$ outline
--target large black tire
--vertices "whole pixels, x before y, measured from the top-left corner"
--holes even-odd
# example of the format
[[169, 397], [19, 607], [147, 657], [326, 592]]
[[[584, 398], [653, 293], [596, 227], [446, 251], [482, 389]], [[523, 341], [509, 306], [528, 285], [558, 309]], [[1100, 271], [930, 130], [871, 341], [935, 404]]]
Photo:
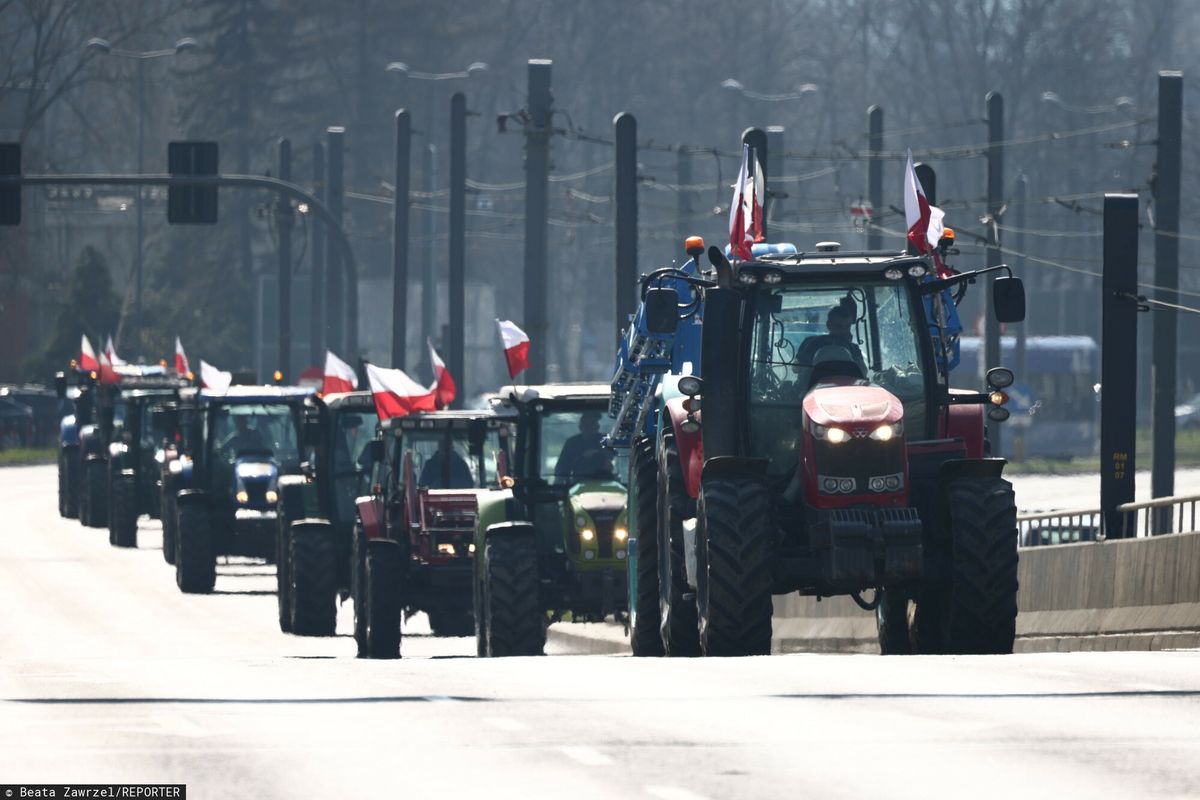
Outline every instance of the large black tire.
[[332, 527], [328, 523], [297, 521], [290, 525], [290, 548], [287, 557], [290, 562], [291, 633], [307, 636], [333, 636], [336, 631], [337, 603], [337, 550]]
[[465, 609], [437, 609], [428, 611], [428, 616], [432, 634], [437, 637], [462, 637], [472, 635], [475, 631], [475, 622], [472, 613]]
[[87, 514], [84, 523], [87, 527], [100, 528], [107, 527], [108, 519], [107, 501], [108, 497], [108, 466], [103, 460], [88, 460], [84, 468], [84, 490], [87, 500]]
[[179, 589], [185, 593], [210, 593], [214, 589], [216, 573], [216, 555], [214, 549], [211, 515], [208, 508], [200, 503], [188, 502], [177, 506], [176, 578]]
[[631, 455], [629, 485], [636, 496], [636, 566], [635, 609], [631, 637], [632, 655], [648, 657], [665, 655], [660, 631], [661, 623], [659, 600], [659, 575], [657, 529], [657, 469], [653, 439], [641, 438], [636, 442]]
[[920, 652], [958, 654], [1010, 654], [1013, 648], [1017, 612], [1018, 564], [1015, 496], [1010, 483], [1002, 478], [966, 478], [952, 481], [947, 487], [946, 506], [950, 537], [948, 558], [949, 572], [947, 578], [923, 592], [917, 602], [913, 636]]
[[174, 489], [169, 481], [164, 481], [161, 488], [161, 499], [160, 503], [162, 532], [162, 552], [165, 563], [174, 566], [177, 540], [177, 512]]
[[79, 514], [79, 456], [77, 447], [64, 447], [59, 450], [58, 467], [59, 513], [64, 518], [77, 518]]
[[477, 570], [473, 567], [472, 577], [473, 589], [474, 631], [476, 642], [476, 657], [487, 657], [486, 634], [486, 625], [484, 621], [483, 601], [484, 589], [482, 582], [477, 577]]
[[543, 655], [546, 635], [546, 618], [540, 606], [536, 548], [533, 532], [515, 531], [489, 538], [485, 548], [483, 613], [486, 627], [486, 654], [491, 657]]
[[367, 542], [366, 560], [367, 646], [367, 657], [374, 659], [392, 659], [400, 657], [401, 637], [402, 596], [401, 587], [404, 554], [398, 543], [384, 538]]
[[275, 535], [277, 598], [278, 619], [281, 632], [292, 633], [292, 597], [291, 562], [289, 546], [289, 535], [290, 521], [285, 517], [280, 515], [277, 520]]
[[356, 522], [353, 531], [351, 562], [351, 590], [354, 614], [354, 634], [357, 656], [361, 658], [367, 657], [367, 636], [368, 626], [366, 588], [366, 556], [367, 550], [365, 533], [360, 523]]
[[771, 525], [767, 489], [757, 479], [737, 478], [708, 480], [702, 483], [698, 507], [697, 547], [699, 626], [701, 648], [705, 656], [740, 656], [769, 654], [771, 645], [772, 587], [771, 561], [775, 551], [775, 537]]
[[659, 592], [662, 643], [666, 655], [692, 657], [700, 655], [700, 648], [697, 606], [694, 594], [687, 581], [682, 520], [696, 516], [696, 503], [687, 493], [681, 463], [672, 433], [664, 433], [658, 459]]
[[886, 589], [881, 592], [876, 610], [877, 631], [881, 655], [910, 655], [913, 651], [910, 635], [909, 592], [899, 589]]
[[138, 517], [135, 478], [118, 475], [112, 478], [110, 497], [109, 532], [110, 544], [117, 547], [130, 548], [137, 548]]

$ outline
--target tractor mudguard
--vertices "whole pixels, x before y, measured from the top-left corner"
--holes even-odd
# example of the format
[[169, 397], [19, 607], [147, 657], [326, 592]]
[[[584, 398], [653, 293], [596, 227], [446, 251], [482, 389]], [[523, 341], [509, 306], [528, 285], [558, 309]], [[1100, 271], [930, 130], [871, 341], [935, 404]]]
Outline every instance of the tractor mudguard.
[[356, 498], [356, 505], [365, 537], [369, 541], [386, 539], [384, 504], [382, 496], [368, 495]]
[[762, 458], [723, 456], [709, 459], [705, 462], [702, 472], [702, 480], [726, 479], [740, 477], [762, 477], [766, 475], [770, 459]]
[[[667, 401], [666, 408], [674, 435], [675, 444], [683, 471], [685, 487], [688, 495], [695, 500], [698, 496], [704, 463], [703, 437], [700, 429], [690, 433], [682, 431], [681, 424], [687, 419], [687, 412], [683, 407], [684, 397], [680, 396]], [[697, 411], [693, 416], [699, 422], [702, 418], [702, 411]]]
[[176, 496], [176, 503], [178, 507], [203, 504], [207, 503], [209, 499], [209, 493], [201, 489], [185, 489], [178, 492]]
[[[965, 444], [968, 459], [980, 459], [984, 457], [984, 435], [985, 431], [984, 404], [958, 404], [948, 406], [943, 413], [947, 414], [947, 436], [951, 438], [961, 438]], [[960, 390], [949, 390], [953, 393], [975, 394], [972, 392], [964, 392]]]
[[949, 481], [961, 478], [1003, 478], [1003, 470], [1008, 460], [1001, 458], [968, 458], [966, 459], [951, 459], [943, 462], [939, 470], [939, 478], [943, 483]]
[[493, 524], [488, 526], [485, 533], [485, 539], [489, 539], [523, 533], [534, 534], [535, 529], [532, 523], [523, 521], [510, 521]]
[[284, 475], [279, 478], [278, 483], [279, 502], [278, 506], [281, 516], [289, 520], [297, 520], [312, 516], [306, 504], [307, 489], [309, 485], [306, 477], [302, 475]]
[[68, 415], [60, 421], [59, 441], [61, 446], [65, 447], [72, 446], [78, 446], [80, 443], [80, 435], [79, 426], [74, 415]]
[[80, 446], [86, 460], [91, 460], [103, 458], [102, 445], [96, 426], [92, 425], [86, 425], [80, 429], [79, 434]]

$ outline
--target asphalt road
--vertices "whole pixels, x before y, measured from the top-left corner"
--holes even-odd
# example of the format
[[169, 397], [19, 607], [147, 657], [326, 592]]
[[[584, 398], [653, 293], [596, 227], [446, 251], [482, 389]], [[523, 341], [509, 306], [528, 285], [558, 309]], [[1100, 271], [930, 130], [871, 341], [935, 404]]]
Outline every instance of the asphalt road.
[[272, 568], [244, 562], [222, 566], [215, 595], [182, 597], [160, 555], [158, 525], [143, 521], [138, 551], [114, 551], [105, 534], [56, 517], [53, 467], [0, 469], [0, 782], [183, 782], [191, 798], [274, 797], [605, 798], [880, 797], [1194, 797], [1200, 794], [1200, 653], [1120, 653], [961, 658], [798, 655], [726, 660], [659, 660], [556, 654], [546, 658], [486, 660], [472, 658], [472, 640], [407, 636], [401, 662], [356, 661], [348, 635], [318, 641], [284, 636], [275, 628]]

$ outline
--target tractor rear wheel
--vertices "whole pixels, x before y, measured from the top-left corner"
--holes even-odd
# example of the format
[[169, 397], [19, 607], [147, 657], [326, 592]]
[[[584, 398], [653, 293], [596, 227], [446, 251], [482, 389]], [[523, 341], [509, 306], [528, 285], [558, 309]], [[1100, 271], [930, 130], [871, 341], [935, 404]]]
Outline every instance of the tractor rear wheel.
[[632, 651], [634, 656], [661, 656], [665, 654], [660, 630], [658, 528], [657, 495], [658, 468], [656, 463], [653, 438], [642, 438], [637, 441], [632, 453], [629, 484], [635, 493], [636, 517], [636, 529], [635, 614], [631, 634]]
[[185, 593], [211, 593], [215, 585], [216, 569], [216, 555], [214, 549], [211, 515], [207, 506], [192, 501], [178, 506], [177, 515], [177, 546], [175, 556], [176, 578], [179, 589]]
[[74, 447], [59, 449], [58, 465], [59, 514], [64, 518], [77, 518], [79, 514], [79, 468], [78, 449]]
[[1010, 483], [1002, 478], [961, 478], [948, 484], [946, 498], [949, 527], [949, 574], [944, 580], [922, 592], [917, 603], [914, 636], [920, 652], [958, 654], [1010, 654], [1013, 649], [1017, 611], [1018, 564], [1015, 496]]
[[772, 629], [772, 579], [771, 564], [775, 549], [769, 511], [769, 499], [765, 486], [755, 478], [710, 479], [703, 482], [698, 503], [697, 559], [698, 575], [699, 637], [704, 656], [766, 655], [770, 653]]
[[694, 594], [687, 581], [684, 540], [682, 520], [696, 516], [696, 503], [687, 493], [681, 464], [673, 434], [667, 433], [663, 437], [658, 463], [658, 488], [659, 574], [661, 637], [666, 655], [692, 657], [700, 655], [697, 609]]
[[351, 572], [351, 591], [354, 613], [354, 636], [357, 648], [357, 656], [361, 658], [367, 657], [367, 633], [368, 627], [366, 589], [366, 560], [367, 544], [365, 534], [360, 523], [356, 522], [352, 535]]
[[84, 491], [87, 497], [87, 514], [84, 523], [87, 527], [101, 528], [107, 526], [108, 516], [107, 500], [108, 478], [108, 471], [107, 464], [101, 460], [89, 460], [86, 464], [84, 470]]
[[393, 659], [400, 658], [402, 602], [401, 585], [403, 565], [403, 552], [396, 542], [384, 538], [367, 542], [366, 557], [366, 584], [365, 588], [367, 625], [366, 642], [367, 657], [374, 659]]
[[484, 611], [487, 656], [496, 657], [542, 655], [545, 643], [545, 617], [539, 605], [539, 588], [536, 547], [533, 532], [521, 531], [488, 538], [484, 556]]
[[110, 544], [117, 547], [130, 548], [137, 548], [137, 525], [138, 517], [136, 503], [136, 484], [134, 478], [121, 475], [114, 477], [111, 484], [109, 524]]
[[333, 636], [336, 631], [337, 601], [337, 550], [332, 527], [328, 523], [298, 521], [290, 525], [290, 548], [286, 555], [288, 563], [288, 585], [290, 589], [291, 633], [308, 636]]
[[432, 634], [437, 637], [461, 637], [473, 635], [475, 628], [473, 616], [467, 609], [439, 609], [429, 611], [428, 616]]
[[176, 557], [177, 529], [177, 509], [175, 499], [174, 489], [170, 482], [164, 479], [161, 488], [161, 498], [160, 502], [162, 533], [162, 549], [163, 557], [167, 564], [174, 565]]

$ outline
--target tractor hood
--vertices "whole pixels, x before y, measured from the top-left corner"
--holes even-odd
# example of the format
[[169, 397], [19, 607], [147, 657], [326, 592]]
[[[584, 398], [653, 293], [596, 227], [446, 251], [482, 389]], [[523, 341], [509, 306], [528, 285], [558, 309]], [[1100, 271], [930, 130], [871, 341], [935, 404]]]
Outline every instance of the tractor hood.
[[615, 481], [588, 481], [573, 486], [570, 493], [570, 501], [572, 509], [600, 513], [610, 512], [615, 516], [624, 510], [627, 500], [625, 487]]
[[903, 418], [904, 412], [902, 403], [898, 398], [883, 388], [848, 379], [833, 378], [829, 383], [822, 383], [806, 395], [803, 402], [804, 415], [814, 424], [824, 426], [834, 425], [851, 428], [861, 425], [864, 429], [882, 424], [899, 423]]

